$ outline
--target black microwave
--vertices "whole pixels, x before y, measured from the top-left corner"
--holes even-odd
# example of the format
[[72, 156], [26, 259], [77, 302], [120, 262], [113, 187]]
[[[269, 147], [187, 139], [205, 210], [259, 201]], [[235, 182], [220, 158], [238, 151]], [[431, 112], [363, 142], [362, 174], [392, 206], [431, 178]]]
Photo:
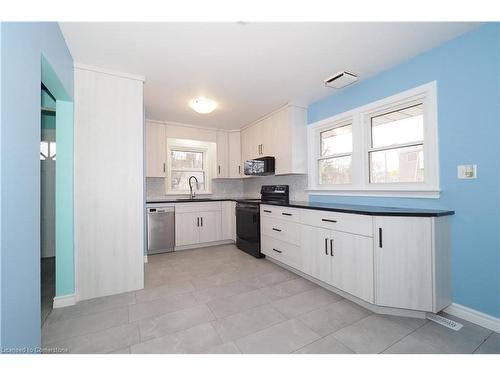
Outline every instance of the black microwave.
[[259, 158], [255, 159], [244, 161], [244, 175], [271, 175], [275, 173], [275, 158], [267, 156]]

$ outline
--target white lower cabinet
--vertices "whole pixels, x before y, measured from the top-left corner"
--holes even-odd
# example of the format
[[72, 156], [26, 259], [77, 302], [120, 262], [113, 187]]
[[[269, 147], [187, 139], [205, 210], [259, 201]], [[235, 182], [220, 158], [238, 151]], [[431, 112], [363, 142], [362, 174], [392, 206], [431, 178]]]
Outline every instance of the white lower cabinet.
[[373, 242], [372, 238], [338, 231], [332, 231], [330, 235], [331, 257], [331, 262], [332, 266], [331, 273], [331, 284], [335, 287], [371, 303], [374, 303], [373, 266]]
[[185, 203], [177, 204], [175, 210], [175, 245], [178, 247], [214, 242], [223, 240], [222, 229], [222, 207], [221, 202], [197, 202], [195, 203]]
[[226, 240], [230, 239], [231, 240], [236, 241], [236, 218], [235, 207], [236, 203], [233, 201], [223, 201], [222, 204], [222, 240]]
[[301, 225], [301, 242], [302, 264], [299, 270], [315, 278], [328, 284], [331, 284], [332, 276], [331, 256], [329, 252], [329, 242], [331, 231], [327, 229], [305, 225]]
[[209, 212], [202, 212], [199, 214], [200, 218], [199, 235], [199, 242], [202, 243], [213, 242], [222, 240], [221, 223], [221, 211], [211, 211]]
[[[280, 218], [279, 211], [275, 206], [261, 205], [261, 215], [262, 251], [266, 255], [353, 296], [377, 306], [426, 312], [439, 312], [451, 303], [449, 222], [447, 217], [432, 217], [372, 216], [335, 213], [329, 217], [319, 210], [299, 209], [297, 221], [293, 222]], [[367, 220], [373, 224], [369, 230]], [[360, 217], [357, 226], [356, 216]], [[310, 223], [319, 223], [318, 227]]]
[[175, 213], [175, 242], [176, 246], [184, 246], [199, 243], [199, 225], [198, 227], [199, 219], [199, 213], [191, 213]]
[[413, 217], [375, 217], [375, 235], [374, 239], [376, 287], [375, 292], [375, 301], [377, 305], [416, 310], [437, 312], [450, 304], [449, 243], [447, 218]]
[[279, 240], [269, 236], [263, 235], [261, 238], [261, 252], [277, 260], [294, 268], [300, 269], [301, 264], [301, 249], [299, 245], [286, 242]]

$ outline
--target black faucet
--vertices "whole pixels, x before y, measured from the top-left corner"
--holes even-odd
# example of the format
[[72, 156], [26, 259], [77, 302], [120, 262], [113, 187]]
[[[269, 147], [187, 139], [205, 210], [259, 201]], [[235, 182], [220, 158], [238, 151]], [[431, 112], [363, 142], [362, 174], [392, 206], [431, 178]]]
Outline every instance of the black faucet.
[[191, 176], [190, 176], [188, 181], [190, 190], [190, 199], [194, 199], [195, 197], [195, 193], [193, 193], [193, 189], [191, 181], [191, 179], [194, 179], [196, 182], [196, 189], [199, 190], [199, 187], [197, 178], [193, 175]]

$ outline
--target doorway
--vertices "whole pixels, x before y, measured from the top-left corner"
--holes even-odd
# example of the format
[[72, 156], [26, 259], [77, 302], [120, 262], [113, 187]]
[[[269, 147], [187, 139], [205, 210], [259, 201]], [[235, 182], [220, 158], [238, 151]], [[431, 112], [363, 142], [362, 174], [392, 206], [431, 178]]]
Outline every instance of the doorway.
[[56, 222], [55, 215], [56, 183], [56, 102], [54, 97], [47, 88], [41, 83], [41, 129], [40, 152], [40, 220], [41, 288], [41, 324], [43, 325], [46, 319], [52, 310], [55, 293], [55, 284], [56, 230], [55, 226]]

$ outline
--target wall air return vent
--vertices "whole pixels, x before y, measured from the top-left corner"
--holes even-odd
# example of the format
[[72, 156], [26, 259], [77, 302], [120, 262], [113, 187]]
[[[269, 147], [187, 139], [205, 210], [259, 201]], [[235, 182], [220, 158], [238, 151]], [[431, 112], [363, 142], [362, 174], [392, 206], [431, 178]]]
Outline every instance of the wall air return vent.
[[338, 72], [331, 76], [325, 79], [325, 85], [328, 87], [333, 87], [331, 88], [339, 89], [347, 86], [357, 81], [358, 77], [354, 74], [346, 71], [340, 71], [342, 72]]

